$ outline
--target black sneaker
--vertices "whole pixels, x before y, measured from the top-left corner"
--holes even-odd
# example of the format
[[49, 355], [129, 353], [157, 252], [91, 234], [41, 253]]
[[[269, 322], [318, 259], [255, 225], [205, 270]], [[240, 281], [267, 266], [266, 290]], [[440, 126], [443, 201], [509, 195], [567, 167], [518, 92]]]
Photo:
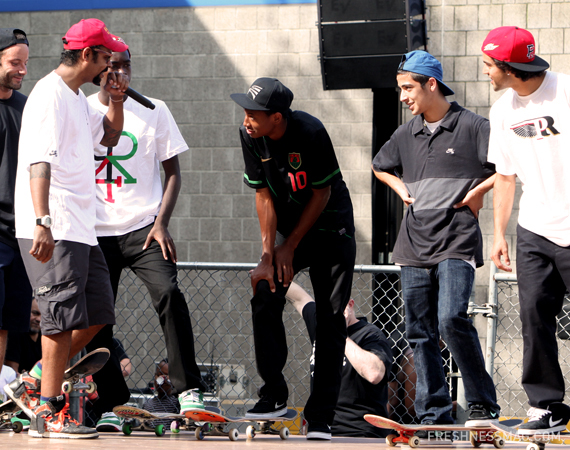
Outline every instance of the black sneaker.
[[252, 409], [248, 410], [245, 415], [245, 418], [251, 419], [262, 418], [273, 418], [282, 416], [287, 413], [287, 406], [286, 401], [277, 401], [273, 398], [269, 396], [263, 396]]
[[308, 429], [306, 437], [309, 440], [331, 440], [332, 435], [331, 434], [331, 429], [329, 425], [325, 423], [317, 422], [308, 422]]
[[529, 418], [528, 422], [521, 424], [518, 428], [518, 434], [524, 435], [545, 434], [564, 431], [570, 418], [570, 407], [562, 403], [557, 402], [549, 405], [547, 409], [543, 409], [532, 407], [529, 409], [527, 414]]
[[[419, 438], [422, 445], [429, 444], [435, 445], [448, 444], [452, 444], [453, 440], [453, 432], [449, 431], [439, 430], [419, 430], [414, 433], [414, 436]], [[432, 421], [427, 421], [420, 424], [423, 426], [436, 426], [437, 424]]]
[[498, 423], [499, 417], [499, 411], [493, 409], [486, 406], [482, 404], [472, 404], [469, 409], [469, 417], [465, 424], [466, 427], [488, 427], [492, 423]]

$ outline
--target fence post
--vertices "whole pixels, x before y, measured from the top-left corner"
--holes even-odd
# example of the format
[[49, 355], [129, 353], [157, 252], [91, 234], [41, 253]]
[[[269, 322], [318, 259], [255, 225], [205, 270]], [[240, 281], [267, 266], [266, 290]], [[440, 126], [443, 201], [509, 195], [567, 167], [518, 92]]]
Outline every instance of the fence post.
[[497, 269], [494, 263], [490, 263], [490, 271], [488, 295], [488, 302], [487, 306], [490, 307], [491, 311], [487, 316], [487, 327], [486, 350], [485, 364], [487, 372], [489, 373], [494, 383], [494, 363], [496, 339], [497, 334], [498, 316], [498, 305], [497, 284], [495, 280], [495, 276], [497, 272]]

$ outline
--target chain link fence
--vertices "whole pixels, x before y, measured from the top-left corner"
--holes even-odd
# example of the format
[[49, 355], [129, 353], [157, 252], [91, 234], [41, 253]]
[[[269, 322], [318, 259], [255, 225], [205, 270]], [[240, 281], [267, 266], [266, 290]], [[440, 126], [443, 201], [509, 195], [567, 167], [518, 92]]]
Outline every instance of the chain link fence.
[[[195, 339], [196, 360], [210, 389], [205, 396], [205, 405], [218, 406], [228, 415], [241, 416], [257, 402], [257, 389], [263, 385], [256, 368], [250, 307], [251, 289], [248, 271], [254, 268], [253, 264], [178, 263], [179, 286], [186, 298], [190, 311]], [[414, 420], [413, 404], [415, 388], [415, 375], [412, 353], [404, 337], [403, 312], [398, 266], [356, 266], [352, 292], [358, 317], [363, 317], [380, 328], [393, 342], [394, 363], [389, 390], [391, 416], [394, 420], [409, 422]], [[161, 328], [146, 288], [133, 272], [125, 269], [120, 284], [117, 299], [115, 336], [122, 344], [131, 362], [132, 368], [126, 380], [131, 392], [131, 403], [140, 406], [153, 395], [152, 388], [156, 364], [167, 356]], [[309, 361], [312, 349], [303, 319], [291, 303], [286, 304], [283, 319], [287, 330], [288, 358], [284, 373], [290, 388], [289, 406], [302, 410], [309, 395]], [[312, 295], [311, 283], [307, 272], [300, 272], [294, 280]], [[300, 420], [290, 431], [299, 433]], [[445, 361], [452, 373], [450, 357]]]
[[[491, 283], [496, 285], [490, 287], [496, 291], [496, 303], [498, 307], [498, 318], [494, 357], [494, 380], [496, 384], [498, 402], [502, 409], [502, 415], [518, 417], [525, 417], [529, 407], [527, 397], [521, 383], [523, 343], [522, 334], [522, 326], [519, 315], [519, 304], [517, 278], [515, 274], [491, 273]], [[567, 292], [562, 310], [558, 317], [558, 336], [559, 360], [564, 378], [568, 379], [570, 372], [570, 296]]]

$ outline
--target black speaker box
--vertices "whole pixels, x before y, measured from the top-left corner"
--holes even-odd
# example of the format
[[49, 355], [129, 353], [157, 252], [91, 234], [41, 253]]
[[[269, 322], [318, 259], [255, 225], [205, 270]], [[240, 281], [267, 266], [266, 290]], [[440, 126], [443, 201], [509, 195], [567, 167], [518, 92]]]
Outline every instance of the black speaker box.
[[410, 51], [426, 46], [426, 22], [423, 16], [425, 7], [422, 0], [319, 0], [319, 19], [320, 59], [324, 90], [343, 89], [396, 87], [396, 71], [402, 55]]

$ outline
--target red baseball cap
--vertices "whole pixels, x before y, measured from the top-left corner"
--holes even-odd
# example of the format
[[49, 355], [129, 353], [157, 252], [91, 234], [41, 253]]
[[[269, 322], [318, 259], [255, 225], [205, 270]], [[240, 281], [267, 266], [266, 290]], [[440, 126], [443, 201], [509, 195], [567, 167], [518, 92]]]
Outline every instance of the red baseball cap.
[[481, 50], [485, 54], [497, 60], [502, 61], [514, 68], [527, 72], [539, 72], [549, 68], [549, 64], [543, 59], [535, 55], [535, 41], [533, 35], [527, 30], [513, 26], [506, 26], [496, 28], [490, 31], [483, 43]]
[[64, 43], [64, 49], [69, 50], [78, 50], [88, 47], [102, 45], [114, 52], [121, 52], [125, 51], [129, 48], [120, 37], [111, 34], [103, 22], [97, 19], [84, 19], [71, 27], [62, 39]]

